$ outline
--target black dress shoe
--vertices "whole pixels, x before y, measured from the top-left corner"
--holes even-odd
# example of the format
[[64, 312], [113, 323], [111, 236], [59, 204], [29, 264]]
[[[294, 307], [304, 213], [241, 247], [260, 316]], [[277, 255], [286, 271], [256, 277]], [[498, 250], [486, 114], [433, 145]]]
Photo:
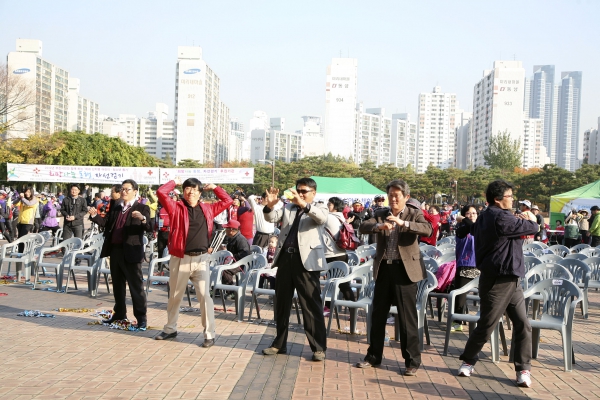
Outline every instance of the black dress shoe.
[[145, 321], [141, 321], [143, 322], [138, 322], [137, 326], [138, 330], [140, 330], [145, 331], [147, 328], [147, 322]]
[[116, 321], [127, 319], [127, 317], [118, 318], [113, 315], [111, 318], [107, 319], [103, 319], [102, 322], [102, 323], [111, 324], [115, 322]]
[[369, 355], [367, 355], [362, 362], [359, 362], [354, 365], [358, 368], [367, 368], [376, 367], [380, 365], [381, 361], [378, 362], [373, 356]]
[[418, 368], [412, 367], [407, 367], [405, 370], [404, 375], [407, 376], [416, 376]]
[[205, 339], [201, 346], [205, 348], [208, 348], [213, 346], [214, 344], [214, 339]]
[[175, 338], [177, 336], [177, 332], [169, 333], [161, 332], [153, 338], [156, 340], [163, 340], [171, 338]]

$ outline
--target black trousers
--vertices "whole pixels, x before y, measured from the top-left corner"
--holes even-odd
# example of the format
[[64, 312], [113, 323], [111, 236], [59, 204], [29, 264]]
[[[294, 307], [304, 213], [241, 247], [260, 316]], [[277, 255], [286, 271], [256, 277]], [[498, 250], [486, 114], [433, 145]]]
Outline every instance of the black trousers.
[[374, 291], [371, 332], [371, 343], [368, 349], [368, 354], [376, 365], [381, 363], [384, 347], [386, 324], [392, 302], [397, 305], [402, 356], [404, 357], [406, 367], [418, 368], [421, 363], [421, 357], [418, 333], [418, 318], [416, 305], [417, 283], [411, 281], [408, 277], [403, 263], [399, 260], [392, 264], [388, 264], [383, 259], [379, 268]]
[[123, 249], [121, 246], [113, 246], [111, 250], [110, 263], [113, 291], [115, 301], [114, 312], [116, 319], [125, 319], [127, 315], [126, 298], [126, 284], [128, 285], [132, 300], [134, 314], [138, 323], [142, 322], [146, 322], [147, 304], [146, 294], [143, 285], [143, 279], [141, 263], [129, 263], [125, 261]]
[[262, 248], [264, 248], [268, 246], [269, 238], [272, 234], [260, 232], [257, 231], [253, 239], [252, 244], [258, 246]]
[[[17, 226], [18, 233], [18, 237], [20, 238], [28, 234], [32, 231], [33, 227], [33, 224], [23, 224], [19, 223]], [[24, 250], [24, 243], [22, 243], [18, 245], [19, 252], [22, 253]]]
[[75, 237], [83, 239], [83, 234], [84, 226], [82, 225], [74, 225], [76, 226], [69, 225], [65, 223], [63, 227], [63, 231], [62, 238], [64, 240], [68, 239], [74, 236]]
[[158, 230], [157, 235], [158, 258], [162, 258], [163, 257], [163, 253], [165, 248], [167, 247], [169, 235], [170, 231], [164, 231]]
[[304, 267], [299, 253], [286, 253], [282, 251], [277, 263], [278, 268], [275, 289], [276, 300], [275, 311], [277, 335], [273, 342], [272, 347], [283, 349], [287, 347], [289, 320], [294, 292], [296, 289], [303, 315], [304, 329], [311, 348], [313, 352], [326, 350], [326, 330], [320, 291], [320, 271], [307, 271]]
[[9, 243], [13, 241], [13, 238], [11, 232], [11, 227], [9, 222], [0, 222], [0, 228], [4, 237]]
[[600, 244], [600, 236], [591, 236], [591, 247], [598, 247]]
[[569, 248], [571, 248], [580, 243], [581, 242], [577, 239], [564, 238], [564, 245]]
[[532, 329], [528, 321], [522, 287], [517, 276], [506, 276], [488, 277], [482, 274], [479, 283], [480, 309], [480, 318], [476, 327], [470, 335], [460, 359], [474, 366], [478, 360], [478, 354], [490, 338], [492, 333], [502, 316], [506, 312], [513, 325], [513, 342], [511, 346], [515, 346], [514, 357], [515, 371], [531, 370], [532, 346]]

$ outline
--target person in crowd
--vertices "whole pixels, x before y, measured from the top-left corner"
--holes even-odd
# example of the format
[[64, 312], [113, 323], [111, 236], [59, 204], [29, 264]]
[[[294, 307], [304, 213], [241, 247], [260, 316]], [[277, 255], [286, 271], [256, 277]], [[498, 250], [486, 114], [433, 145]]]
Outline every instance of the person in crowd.
[[[231, 220], [224, 226], [226, 235], [228, 238], [227, 249], [233, 256], [235, 261], [238, 261], [247, 256], [251, 253], [250, 249], [250, 245], [245, 237], [240, 233], [240, 222], [235, 220]], [[232, 285], [234, 281], [233, 277], [238, 273], [243, 271], [239, 266], [228, 270], [224, 270], [222, 274], [222, 282], [227, 285]]]
[[[564, 229], [565, 231], [564, 225], [563, 225], [561, 220], [555, 220], [556, 226], [555, 230], [557, 231], [555, 234], [555, 239], [557, 244], [563, 244], [564, 238]], [[588, 237], [592, 237], [590, 236], [588, 235]], [[588, 233], [589, 235], [589, 230]]]
[[441, 237], [445, 235], [450, 235], [451, 214], [452, 212], [452, 207], [449, 203], [443, 202], [441, 211], [439, 209], [440, 221], [440, 227], [437, 239], [443, 238]]
[[565, 241], [564, 245], [570, 248], [580, 243], [581, 242], [580, 235], [580, 223], [584, 216], [578, 212], [574, 207], [571, 212], [567, 216], [565, 219], [565, 232], [564, 237]]
[[[214, 345], [215, 331], [214, 306], [213, 301], [209, 294], [210, 272], [207, 262], [214, 217], [229, 207], [233, 203], [231, 197], [221, 188], [213, 184], [202, 185], [201, 181], [195, 178], [188, 178], [182, 184], [180, 176], [161, 186], [157, 191], [158, 199], [168, 213], [171, 227], [168, 244], [171, 259], [169, 264], [170, 272], [169, 282], [170, 292], [167, 308], [168, 320], [163, 329], [155, 338], [157, 341], [177, 337], [177, 324], [180, 305], [188, 284], [188, 280], [192, 281], [198, 297], [202, 324], [204, 329], [204, 341], [201, 347], [208, 348]], [[200, 198], [203, 190], [212, 191], [220, 201], [211, 204], [201, 203]], [[173, 200], [168, 194], [174, 190], [176, 185], [182, 185], [183, 191], [183, 199], [179, 201]]]
[[240, 224], [239, 230], [242, 236], [247, 240], [249, 245], [253, 245], [253, 239], [254, 235], [253, 231], [254, 219], [254, 213], [249, 202], [245, 198], [242, 194], [239, 198], [240, 205], [237, 210], [237, 220]]
[[[526, 219], [537, 223], [537, 219], [535, 215], [531, 210], [532, 206], [530, 200], [519, 201], [519, 206], [520, 214]], [[521, 239], [524, 239], [524, 244], [533, 243], [535, 239], [535, 235], [526, 235]]]
[[240, 201], [238, 197], [236, 196], [237, 197], [233, 199], [233, 202], [229, 209], [229, 220], [234, 219], [232, 220], [236, 220], [238, 219], [238, 215], [237, 213], [240, 206]]
[[62, 239], [65, 240], [74, 236], [83, 239], [84, 223], [83, 219], [88, 213], [88, 208], [85, 199], [79, 196], [80, 190], [78, 184], [70, 184], [70, 196], [62, 201], [61, 212], [64, 219]]
[[57, 198], [60, 204], [62, 204], [63, 201], [65, 196], [64, 195], [62, 191], [58, 191], [57, 196]]
[[[90, 207], [88, 211], [93, 222], [104, 228], [104, 240], [100, 257], [110, 257], [110, 267], [115, 303], [114, 312], [110, 318], [103, 322], [110, 323], [127, 318], [126, 295], [126, 284], [129, 288], [138, 329], [143, 330], [147, 329], [147, 301], [143, 283], [142, 262], [144, 258], [144, 252], [143, 237], [145, 232], [152, 231], [152, 223], [148, 206], [141, 204], [138, 200], [138, 184], [132, 179], [123, 180], [121, 192], [121, 202], [112, 201], [110, 211], [103, 217], [98, 214], [96, 208]], [[70, 203], [78, 193], [71, 191], [71, 197], [66, 199], [63, 204], [63, 212], [65, 203]]]
[[156, 214], [158, 207], [158, 199], [156, 195], [150, 187], [147, 192], [147, 198], [148, 200], [146, 204], [149, 206], [150, 210], [150, 217], [153, 222], [156, 218]]
[[374, 212], [380, 209], [385, 207], [385, 196], [383, 195], [376, 195], [374, 198], [372, 208], [372, 212]]
[[96, 192], [94, 196], [94, 200], [92, 206], [96, 208], [103, 202], [102, 200], [102, 196], [101, 192]]
[[284, 208], [274, 209], [279, 200], [279, 190], [271, 186], [267, 195], [267, 203], [263, 209], [265, 220], [274, 223], [281, 222], [278, 248], [273, 264], [278, 267], [275, 291], [277, 300], [275, 315], [277, 332], [274, 340], [270, 347], [263, 350], [263, 355], [274, 355], [287, 352], [287, 341], [290, 312], [295, 289], [304, 315], [304, 329], [313, 353], [312, 361], [324, 361], [326, 348], [326, 332], [320, 292], [320, 272], [326, 268], [323, 234], [328, 212], [325, 206], [314, 203], [317, 189], [317, 183], [312, 178], [301, 178], [296, 181], [295, 188], [289, 189], [293, 197]]
[[[455, 250], [456, 258], [456, 269], [454, 283], [454, 288], [458, 289], [463, 287], [473, 279], [479, 277], [480, 271], [476, 268], [475, 245], [474, 237], [470, 233], [472, 225], [476, 222], [478, 214], [474, 205], [466, 205], [461, 210], [461, 214], [458, 218], [459, 222], [456, 231], [456, 246]], [[459, 313], [466, 313], [466, 308], [467, 292], [457, 296], [454, 312]], [[462, 331], [462, 321], [455, 321], [450, 329], [453, 331]]]
[[[35, 214], [40, 199], [34, 196], [34, 192], [32, 187], [27, 187], [24, 192], [19, 194], [19, 196], [15, 202], [19, 208], [19, 215], [17, 228], [18, 230], [18, 237], [22, 237], [31, 232], [34, 226]], [[19, 252], [22, 252], [24, 247], [22, 249], [23, 244], [19, 244]]]
[[[343, 212], [344, 205], [343, 200], [338, 197], [330, 197], [327, 204], [329, 212], [325, 226], [325, 233], [324, 237], [326, 262], [329, 263], [336, 261], [348, 262], [348, 255], [345, 249], [339, 248], [336, 243], [339, 238], [339, 232], [344, 221]], [[349, 283], [347, 282], [339, 285], [340, 290], [345, 300], [356, 301], [355, 296]], [[353, 324], [356, 309], [350, 307], [350, 320]], [[326, 307], [325, 312], [330, 312]], [[352, 333], [355, 333], [353, 328]]]
[[376, 366], [381, 364], [383, 354], [386, 323], [391, 304], [396, 304], [398, 308], [399, 329], [402, 355], [405, 361], [405, 376], [415, 376], [421, 363], [420, 342], [418, 331], [416, 300], [418, 282], [426, 278], [426, 270], [419, 251], [418, 236], [431, 236], [433, 229], [420, 210], [407, 202], [410, 197], [410, 189], [407, 183], [401, 180], [392, 180], [387, 186], [389, 210], [380, 210], [375, 213], [374, 217], [364, 222], [360, 228], [360, 233], [378, 233], [377, 250], [373, 266], [375, 285], [372, 306], [371, 342], [363, 361], [356, 364], [357, 368], [366, 368]]
[[[16, 204], [13, 200], [10, 205], [12, 216], [12, 220], [10, 221], [11, 227], [11, 231], [13, 235], [13, 240], [15, 240], [19, 237], [18, 228], [18, 223], [20, 215], [20, 204]], [[19, 196], [17, 193], [17, 197]]]
[[54, 237], [59, 228], [59, 223], [57, 218], [60, 214], [60, 206], [56, 200], [56, 196], [50, 195], [48, 202], [44, 206], [42, 211], [43, 219], [42, 217], [41, 230], [44, 231], [52, 231]]
[[419, 238], [420, 242], [426, 243], [433, 246], [436, 246], [439, 232], [441, 226], [440, 217], [439, 207], [435, 205], [430, 205], [427, 211], [427, 205], [424, 201], [421, 205], [421, 209], [424, 217], [427, 222], [429, 222], [432, 228], [432, 234], [428, 237], [423, 237], [423, 236]]
[[256, 232], [252, 241], [252, 244], [264, 248], [267, 246], [271, 236], [273, 235], [275, 227], [273, 223], [266, 221], [263, 214], [263, 209], [267, 202], [266, 196], [258, 197], [254, 195], [249, 195], [248, 200], [253, 210], [254, 222], [256, 226]]
[[531, 212], [535, 215], [536, 219], [536, 221], [541, 228], [539, 232], [535, 235], [535, 241], [541, 241], [544, 239], [542, 238], [547, 238], [547, 236], [545, 226], [544, 219], [540, 212], [539, 207], [536, 205], [532, 205]]
[[264, 287], [264, 281], [267, 280], [271, 289], [275, 289], [276, 279], [277, 267], [273, 267], [274, 258], [277, 251], [278, 237], [273, 235], [269, 238], [268, 245], [264, 249], [263, 254], [267, 260], [267, 266], [272, 269], [266, 273], [261, 274], [259, 283], [259, 287]]
[[352, 205], [352, 211], [348, 212], [347, 222], [351, 224], [355, 231], [358, 232], [360, 226], [363, 221], [372, 218], [372, 214], [370, 209], [364, 208], [362, 203], [359, 199], [355, 199]]
[[584, 243], [589, 244], [587, 242], [590, 237], [589, 232], [589, 213], [587, 209], [582, 209], [578, 212], [581, 216], [578, 223], [580, 238], [581, 236], [581, 242]]
[[[591, 237], [591, 241], [590, 246], [592, 247], [596, 247], [600, 246], [600, 218], [597, 216], [600, 211], [600, 207], [595, 205], [591, 207], [592, 217], [589, 219], [593, 222], [590, 222], [590, 228], [589, 233]], [[566, 236], [566, 225], [565, 227], [565, 238]], [[566, 219], [564, 224], [567, 225]]]
[[45, 202], [43, 202], [42, 196], [39, 192], [35, 191], [34, 190], [34, 195], [38, 200], [38, 202], [35, 208], [35, 214], [33, 227], [31, 231], [33, 233], [37, 233], [39, 232], [41, 228], [42, 216], [42, 210], [45, 204]]
[[4, 238], [10, 243], [13, 241], [12, 229], [11, 218], [11, 208], [7, 201], [7, 192], [4, 190], [0, 190], [0, 230]]
[[475, 240], [475, 248], [476, 264], [481, 272], [479, 279], [480, 315], [476, 328], [471, 332], [460, 358], [463, 362], [458, 371], [458, 376], [469, 376], [473, 373], [480, 351], [489, 340], [502, 315], [506, 313], [512, 322], [515, 370], [518, 386], [531, 387], [530, 375], [532, 351], [531, 327], [528, 320], [522, 286], [519, 280], [525, 276], [522, 236], [534, 235], [539, 229], [538, 224], [522, 214], [516, 217], [511, 214], [514, 186], [503, 180], [497, 180], [489, 184], [486, 190], [486, 197], [489, 207], [478, 217], [471, 230]]

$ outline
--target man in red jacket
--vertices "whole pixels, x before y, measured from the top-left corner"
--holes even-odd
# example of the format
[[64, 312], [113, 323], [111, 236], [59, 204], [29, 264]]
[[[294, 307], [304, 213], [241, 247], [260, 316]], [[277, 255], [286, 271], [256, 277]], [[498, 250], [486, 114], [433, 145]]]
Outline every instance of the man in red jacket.
[[[188, 178], [183, 183], [183, 200], [177, 202], [168, 196], [175, 186], [181, 184], [181, 178], [177, 178], [163, 185], [158, 189], [157, 194], [160, 202], [169, 215], [170, 223], [170, 233], [168, 243], [168, 247], [171, 258], [169, 263], [170, 273], [169, 280], [170, 294], [167, 308], [168, 320], [164, 327], [162, 332], [155, 336], [156, 341], [177, 337], [177, 323], [181, 301], [186, 290], [189, 279], [193, 282], [199, 302], [202, 323], [204, 330], [204, 340], [202, 347], [208, 348], [214, 345], [215, 329], [214, 308], [213, 301], [209, 294], [210, 272], [206, 260], [208, 256], [208, 250], [213, 229], [213, 218], [231, 205], [232, 199], [223, 189], [213, 184], [208, 184], [203, 187], [201, 182], [195, 178]], [[220, 201], [212, 204], [200, 203], [200, 197], [203, 190], [212, 190]]]

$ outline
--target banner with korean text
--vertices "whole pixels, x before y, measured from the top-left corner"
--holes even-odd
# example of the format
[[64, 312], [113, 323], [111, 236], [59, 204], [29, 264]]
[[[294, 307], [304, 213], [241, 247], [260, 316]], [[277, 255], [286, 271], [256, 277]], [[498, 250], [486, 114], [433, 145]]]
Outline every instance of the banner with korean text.
[[173, 179], [178, 176], [183, 180], [190, 178], [197, 178], [203, 183], [228, 184], [254, 184], [254, 168], [160, 168], [160, 184], [163, 184]]
[[111, 184], [121, 183], [124, 179], [134, 179], [138, 184], [145, 185], [159, 185], [159, 167], [116, 167], [94, 166], [76, 166], [15, 164], [7, 163], [7, 181], [39, 182], [76, 183]]

